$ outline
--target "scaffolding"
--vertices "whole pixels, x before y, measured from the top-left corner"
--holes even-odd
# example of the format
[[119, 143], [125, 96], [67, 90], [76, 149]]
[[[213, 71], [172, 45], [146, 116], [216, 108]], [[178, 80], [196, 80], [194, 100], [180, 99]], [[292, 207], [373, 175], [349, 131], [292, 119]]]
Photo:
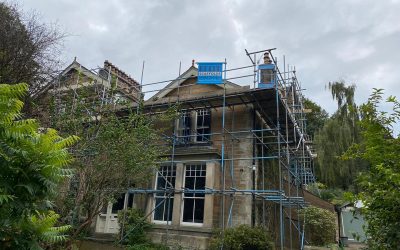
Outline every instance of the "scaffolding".
[[[163, 202], [153, 207], [146, 217], [152, 216], [158, 206], [167, 205], [169, 214], [171, 196], [175, 194], [194, 194], [198, 193], [220, 197], [219, 227], [224, 230], [235, 225], [235, 208], [241, 201], [243, 196], [251, 205], [251, 225], [263, 227], [276, 233], [277, 244], [281, 249], [299, 246], [302, 250], [305, 242], [303, 218], [299, 218], [299, 210], [307, 205], [302, 194], [304, 186], [315, 182], [313, 167], [313, 153], [310, 139], [306, 132], [306, 118], [301, 85], [297, 79], [295, 68], [287, 65], [283, 57], [283, 70], [279, 69], [277, 59], [273, 54], [275, 48], [253, 52], [245, 51], [251, 62], [250, 65], [229, 69], [225, 60], [223, 91], [192, 97], [185, 96], [185, 91], [196, 85], [196, 76], [181, 77], [181, 64], [179, 64], [179, 78], [143, 84], [144, 62], [138, 91], [143, 95], [168, 89], [177, 91], [177, 98], [165, 100], [149, 100], [144, 103], [143, 111], [149, 114], [163, 112], [173, 104], [177, 104], [180, 110], [188, 111], [202, 109], [208, 109], [221, 112], [220, 130], [200, 135], [193, 131], [187, 135], [178, 135], [175, 125], [172, 134], [164, 136], [171, 149], [168, 160], [162, 163], [172, 165], [182, 162], [177, 156], [177, 150], [193, 146], [185, 140], [189, 137], [205, 136], [215, 143], [217, 153], [215, 158], [195, 161], [214, 162], [219, 164], [220, 184], [219, 188], [211, 188], [207, 187], [203, 190], [193, 190], [185, 188], [176, 188], [166, 179], [168, 187], [163, 190], [153, 188], [141, 188], [129, 189], [128, 193], [150, 195], [165, 194]], [[100, 108], [114, 98], [109, 90], [112, 83], [111, 68], [104, 77], [104, 68], [87, 69], [80, 66], [79, 71], [87, 71], [102, 78], [101, 82], [93, 85], [98, 98], [89, 105], [95, 106], [100, 104]], [[273, 88], [260, 88], [258, 70], [261, 58], [266, 53], [275, 65], [274, 84]], [[245, 162], [251, 169], [251, 188], [238, 188], [237, 172], [237, 162]], [[237, 120], [235, 107], [245, 107], [252, 110], [251, 128], [246, 129], [236, 129]], [[251, 78], [254, 86], [233, 89], [227, 88], [231, 80]], [[245, 141], [252, 145], [251, 155], [245, 156], [238, 154], [239, 143]], [[57, 79], [54, 94], [59, 100], [62, 90], [61, 73]], [[171, 222], [167, 220], [165, 231], [167, 241]], [[74, 94], [74, 100], [79, 99], [77, 88], [71, 88]], [[177, 86], [163, 85], [177, 80]], [[191, 79], [191, 83], [181, 86], [182, 82]], [[75, 84], [79, 85], [79, 74]], [[139, 107], [139, 103], [134, 103], [133, 107]], [[88, 116], [93, 114], [88, 108]], [[233, 77], [226, 77], [231, 73]], [[131, 232], [126, 232], [125, 237]]]
[[[307, 205], [302, 196], [304, 186], [314, 182], [313, 168], [311, 140], [306, 133], [306, 125], [305, 110], [301, 85], [297, 79], [295, 67], [289, 67], [283, 58], [283, 72], [279, 69], [277, 59], [273, 54], [273, 49], [245, 53], [252, 63], [246, 66], [228, 69], [225, 61], [223, 93], [216, 93], [194, 98], [181, 96], [183, 89], [195, 86], [195, 82], [181, 86], [180, 82], [190, 79], [195, 79], [197, 76], [181, 77], [181, 64], [179, 68], [179, 75], [177, 79], [144, 84], [140, 88], [152, 87], [141, 93], [146, 94], [160, 91], [162, 89], [176, 89], [178, 94], [177, 98], [163, 102], [157, 101], [145, 103], [145, 113], [161, 112], [173, 103], [177, 103], [180, 109], [186, 111], [201, 109], [222, 110], [221, 123], [221, 130], [201, 135], [212, 138], [213, 143], [218, 141], [220, 157], [205, 160], [219, 163], [221, 176], [221, 185], [219, 189], [205, 187], [202, 191], [175, 187], [169, 183], [169, 187], [163, 190], [158, 190], [154, 188], [146, 189], [130, 189], [128, 193], [154, 195], [160, 193], [168, 194], [167, 199], [176, 193], [187, 194], [203, 193], [221, 197], [220, 226], [222, 230], [233, 226], [234, 215], [233, 210], [237, 197], [246, 196], [251, 197], [252, 209], [251, 222], [252, 226], [260, 225], [279, 232], [279, 239], [278, 244], [281, 249], [288, 248], [293, 249], [294, 245], [299, 246], [302, 250], [305, 242], [303, 218], [299, 218], [299, 210]], [[257, 86], [259, 79], [258, 71], [260, 56], [266, 54], [271, 58], [276, 68], [275, 75], [274, 88], [261, 88]], [[252, 169], [252, 189], [241, 189], [236, 186], [235, 165], [236, 161], [248, 161]], [[253, 128], [246, 130], [235, 130], [235, 110], [237, 106], [251, 106], [253, 111]], [[174, 127], [173, 134], [167, 137], [172, 148], [169, 159], [166, 163], [173, 165], [179, 162], [176, 158], [176, 149], [182, 146], [182, 139], [199, 134], [179, 135]], [[236, 142], [249, 140], [253, 143], [252, 157], [235, 157]], [[235, 92], [226, 87], [230, 80], [241, 78], [253, 78], [253, 86], [247, 89], [241, 89]], [[247, 69], [252, 69], [251, 74], [239, 75], [227, 79], [227, 74]], [[154, 89], [154, 85], [167, 83], [173, 81], [179, 81], [176, 87], [168, 85], [160, 89]], [[267, 179], [271, 171], [278, 171], [275, 182]], [[280, 210], [275, 212], [279, 218], [278, 224], [272, 219], [274, 210]], [[231, 128], [226, 124], [228, 112], [230, 113]], [[151, 216], [161, 203], [154, 207], [147, 216]], [[168, 237], [169, 220], [167, 220], [166, 233]], [[192, 145], [183, 145], [185, 148]], [[171, 204], [167, 204], [169, 210]]]

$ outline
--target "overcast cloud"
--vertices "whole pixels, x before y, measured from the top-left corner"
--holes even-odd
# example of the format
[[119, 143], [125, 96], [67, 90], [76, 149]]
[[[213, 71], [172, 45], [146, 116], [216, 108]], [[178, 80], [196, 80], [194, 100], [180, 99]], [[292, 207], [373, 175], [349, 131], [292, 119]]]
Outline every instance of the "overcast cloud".
[[400, 72], [399, 68], [400, 56], [400, 1], [375, 1], [355, 0], [333, 1], [312, 0], [306, 1], [257, 1], [253, 0], [221, 1], [216, 0], [200, 1], [192, 1], [110, 0], [106, 1], [92, 0], [19, 0], [20, 6], [27, 11], [34, 9], [39, 12], [45, 22], [56, 22], [70, 35], [65, 42], [65, 49], [61, 57], [66, 64], [70, 63], [75, 55], [83, 65], [92, 68], [102, 65], [106, 58], [138, 80], [140, 79], [142, 60], [146, 61], [144, 76], [144, 83], [175, 78], [178, 74], [179, 62], [182, 61], [182, 72], [191, 65], [191, 60], [202, 61], [221, 61], [227, 58], [228, 68], [248, 65], [249, 61], [244, 52], [245, 47], [251, 51], [277, 47], [275, 54], [281, 62], [282, 56], [286, 55], [286, 62], [296, 66], [299, 79], [306, 90], [305, 94], [331, 112], [335, 110], [335, 105], [325, 87], [328, 82], [342, 79], [348, 82], [357, 84], [357, 102], [364, 102], [374, 87], [384, 88], [387, 94], [397, 95], [400, 99]]

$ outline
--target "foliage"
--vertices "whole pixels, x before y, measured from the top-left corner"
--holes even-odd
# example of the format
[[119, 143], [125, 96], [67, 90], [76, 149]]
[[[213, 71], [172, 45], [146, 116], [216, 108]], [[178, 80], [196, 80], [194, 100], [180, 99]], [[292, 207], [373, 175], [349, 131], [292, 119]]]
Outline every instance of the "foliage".
[[150, 241], [146, 235], [146, 232], [151, 228], [151, 224], [145, 219], [143, 212], [139, 209], [133, 208], [131, 209], [119, 211], [118, 216], [118, 221], [120, 230], [119, 233], [119, 239], [123, 239], [121, 243], [131, 245], [137, 245], [147, 243]]
[[[146, 185], [153, 175], [157, 165], [166, 149], [162, 144], [157, 144], [161, 139], [159, 131], [155, 127], [155, 121], [164, 119], [164, 115], [150, 117], [141, 113], [139, 109], [130, 107], [129, 103], [122, 105], [117, 104], [114, 89], [105, 89], [100, 85], [91, 85], [83, 87], [87, 80], [82, 72], [78, 72], [77, 83], [83, 85], [79, 88], [69, 90], [59, 95], [55, 92], [55, 97], [52, 101], [52, 109], [49, 114], [50, 123], [64, 133], [78, 135], [82, 138], [74, 148], [75, 161], [73, 165], [75, 172], [71, 185], [64, 188], [67, 192], [56, 201], [64, 221], [72, 224], [72, 238], [78, 238], [86, 232], [103, 207], [117, 198], [129, 188]], [[169, 114], [166, 114], [164, 120], [168, 121]]]
[[344, 197], [344, 192], [342, 189], [338, 188], [329, 188], [325, 185], [321, 183], [317, 182], [308, 186], [308, 191], [312, 192], [315, 195], [326, 201], [327, 201], [335, 205], [342, 205], [344, 204], [346, 200]]
[[318, 158], [317, 159], [316, 172], [318, 179], [330, 187], [335, 188], [340, 188], [346, 190], [354, 187], [354, 180], [359, 172], [366, 168], [367, 164], [363, 161], [358, 159], [350, 159], [346, 161], [342, 161], [340, 157], [353, 143], [357, 143], [361, 141], [360, 129], [358, 124], [359, 116], [354, 100], [355, 85], [346, 86], [344, 82], [335, 82], [329, 84], [330, 89], [333, 97], [338, 102], [338, 109], [325, 123], [323, 127], [316, 133], [314, 143], [315, 141]]
[[311, 109], [311, 112], [305, 114], [307, 121], [307, 133], [313, 138], [315, 133], [320, 129], [322, 128], [325, 123], [328, 119], [329, 115], [323, 108], [314, 102], [307, 98], [306, 99], [305, 97], [304, 102], [305, 109]]
[[213, 237], [210, 243], [210, 249], [220, 249], [223, 245], [223, 249], [234, 250], [241, 250], [274, 249], [273, 241], [263, 228], [259, 227], [255, 227], [253, 228], [248, 225], [243, 224], [233, 228], [228, 228], [223, 232], [216, 232]]
[[400, 238], [399, 228], [400, 228], [400, 156], [400, 137], [393, 137], [393, 128], [400, 119], [400, 104], [395, 97], [391, 96], [385, 101], [393, 105], [393, 112], [389, 113], [377, 110], [382, 101], [383, 90], [375, 88], [367, 103], [360, 106], [361, 119], [360, 123], [363, 140], [359, 143], [352, 146], [342, 157], [344, 160], [351, 159], [362, 159], [366, 161], [370, 164], [370, 168], [361, 174], [357, 180], [363, 191], [353, 198], [361, 200], [365, 206], [362, 212], [368, 224], [366, 231], [369, 245], [371, 249], [398, 249]]
[[60, 33], [56, 26], [42, 23], [34, 12], [24, 14], [16, 5], [0, 2], [0, 39], [0, 82], [10, 84], [20, 82], [25, 82], [29, 85], [29, 89], [31, 94], [40, 90], [47, 81], [51, 78], [59, 64], [57, 57], [59, 53], [60, 43], [65, 35]]
[[151, 242], [150, 238], [148, 237], [147, 233], [151, 228], [151, 224], [148, 222], [143, 213], [140, 209], [132, 208], [131, 209], [119, 211], [118, 216], [118, 221], [120, 230], [118, 237], [118, 241], [124, 245], [128, 245], [127, 249], [132, 250], [151, 250], [156, 249], [161, 250], [165, 250], [170, 249], [162, 244], [156, 244]]
[[[40, 240], [46, 244], [43, 245], [47, 245], [51, 246], [53, 244], [63, 242], [67, 239], [67, 233], [70, 229], [70, 225], [60, 226], [55, 226], [60, 216], [53, 211], [47, 212], [42, 214], [38, 213], [30, 218], [30, 227], [34, 230], [35, 234], [40, 236]], [[37, 244], [36, 248], [41, 249]]]
[[33, 119], [22, 119], [21, 111], [24, 103], [20, 100], [26, 93], [28, 88], [26, 84], [7, 85], [3, 83], [0, 87], [0, 141], [0, 222], [0, 243], [2, 248], [25, 249], [33, 245], [39, 246], [39, 242], [50, 240], [62, 240], [57, 232], [61, 233], [65, 228], [54, 229], [53, 226], [58, 216], [48, 211], [51, 206], [51, 200], [56, 194], [58, 184], [66, 177], [71, 175], [72, 171], [65, 167], [72, 162], [72, 158], [66, 149], [77, 141], [77, 137], [73, 136], [65, 138], [60, 137], [54, 129], [39, 129], [39, 124]]
[[[354, 101], [355, 92], [356, 86], [353, 84], [348, 86], [347, 87], [345, 82], [343, 81], [338, 81], [334, 82], [330, 82], [328, 85], [332, 95], [332, 98], [337, 101], [338, 109], [337, 114], [345, 119], [348, 115], [353, 116], [357, 116], [356, 109], [356, 105]], [[354, 117], [353, 120], [355, 119]]]
[[312, 206], [309, 206], [299, 211], [300, 218], [304, 218], [305, 226], [305, 233], [308, 241], [311, 245], [324, 246], [329, 244], [334, 243], [336, 235], [336, 219], [335, 214], [327, 210]]

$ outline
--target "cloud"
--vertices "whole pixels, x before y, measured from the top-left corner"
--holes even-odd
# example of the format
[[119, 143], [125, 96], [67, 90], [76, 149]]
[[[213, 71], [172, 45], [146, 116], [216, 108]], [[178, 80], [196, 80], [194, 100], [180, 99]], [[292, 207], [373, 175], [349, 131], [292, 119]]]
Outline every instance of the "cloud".
[[96, 32], [104, 32], [108, 31], [108, 26], [103, 24], [98, 24], [90, 22], [88, 23], [89, 29], [90, 29]]
[[346, 43], [341, 49], [336, 52], [338, 58], [344, 62], [352, 62], [352, 61], [364, 59], [368, 57], [374, 52], [375, 52], [375, 48], [373, 46], [369, 45], [364, 45], [364, 46], [359, 42], [355, 40], [351, 40], [346, 42]]
[[[175, 78], [179, 72], [179, 62], [183, 62], [181, 72], [191, 65], [192, 58], [198, 61], [219, 61], [227, 59], [229, 67], [245, 66], [250, 63], [244, 52], [245, 47], [251, 51], [275, 47], [279, 49], [274, 53], [281, 67], [284, 54], [291, 67], [295, 65], [302, 86], [307, 89], [304, 93], [332, 113], [336, 106], [325, 89], [327, 82], [343, 79], [357, 85], [357, 102], [365, 101], [373, 87], [385, 88], [387, 93], [399, 94], [400, 73], [397, 69], [400, 56], [397, 49], [400, 42], [399, 1], [346, 0], [332, 1], [307, 0], [303, 1], [219, 0], [190, 1], [120, 0], [104, 1], [88, 0], [84, 1], [68, 0], [53, 1], [49, 0], [20, 0], [21, 5], [27, 10], [36, 9], [48, 23], [57, 20], [60, 25], [72, 35], [65, 41], [65, 50], [62, 56], [66, 64], [72, 61], [73, 57], [77, 55], [78, 60], [89, 67], [95, 67], [101, 64], [106, 58], [136, 78], [140, 78], [142, 63], [145, 59], [144, 83]], [[239, 84], [251, 84], [252, 80], [241, 80]]]

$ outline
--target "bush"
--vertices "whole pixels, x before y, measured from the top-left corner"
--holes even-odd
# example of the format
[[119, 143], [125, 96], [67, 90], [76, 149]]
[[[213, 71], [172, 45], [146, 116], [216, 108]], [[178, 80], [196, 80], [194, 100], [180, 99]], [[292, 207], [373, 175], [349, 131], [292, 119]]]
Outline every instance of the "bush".
[[118, 216], [118, 222], [120, 227], [119, 238], [120, 240], [123, 236], [125, 239], [120, 243], [130, 245], [137, 245], [146, 244], [150, 242], [145, 233], [151, 228], [151, 224], [145, 219], [142, 211], [138, 209], [133, 208], [131, 209], [119, 211]]
[[168, 250], [169, 247], [159, 244], [152, 243], [150, 239], [147, 236], [147, 232], [151, 229], [151, 225], [146, 219], [143, 212], [139, 209], [133, 208], [131, 209], [119, 211], [118, 215], [118, 219], [120, 230], [118, 237], [119, 241], [123, 236], [125, 238], [121, 243], [129, 246], [126, 248], [129, 250]]
[[312, 206], [310, 206], [305, 208], [300, 211], [300, 218], [305, 218], [305, 231], [308, 242], [312, 245], [322, 246], [330, 244], [335, 242], [336, 230], [336, 218], [335, 214], [327, 210], [319, 208]]
[[224, 232], [224, 237], [222, 238], [222, 232], [216, 232], [211, 240], [210, 249], [221, 249], [222, 244], [224, 249], [233, 250], [265, 250], [274, 249], [272, 241], [270, 237], [263, 228], [259, 227], [253, 228], [247, 225], [239, 225], [238, 227], [226, 229]]

